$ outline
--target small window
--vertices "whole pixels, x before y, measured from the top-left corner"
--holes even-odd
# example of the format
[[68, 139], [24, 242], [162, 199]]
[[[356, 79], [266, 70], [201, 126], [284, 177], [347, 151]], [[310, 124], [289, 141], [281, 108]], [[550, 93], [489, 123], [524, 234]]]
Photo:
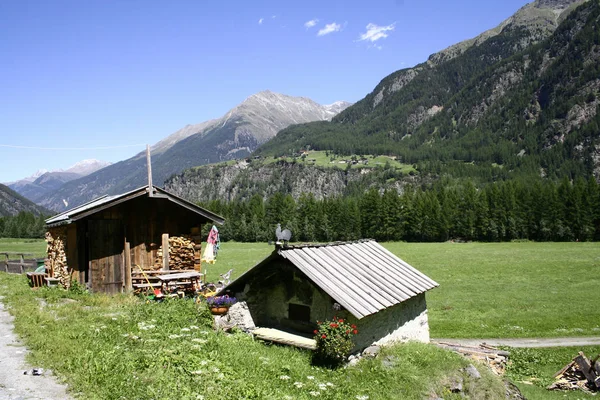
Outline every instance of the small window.
[[310, 307], [308, 306], [289, 303], [288, 313], [289, 319], [297, 321], [308, 322], [310, 321]]

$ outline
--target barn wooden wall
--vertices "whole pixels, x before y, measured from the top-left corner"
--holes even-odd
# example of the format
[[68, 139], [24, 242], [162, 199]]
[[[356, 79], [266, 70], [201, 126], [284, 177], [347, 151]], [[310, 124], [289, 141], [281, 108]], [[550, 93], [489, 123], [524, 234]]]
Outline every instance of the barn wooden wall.
[[[128, 272], [125, 248], [129, 249], [129, 259], [132, 270], [149, 269], [153, 266], [158, 250], [162, 243], [162, 234], [167, 233], [171, 236], [189, 235], [193, 228], [199, 229], [207, 220], [195, 213], [165, 199], [151, 198], [143, 196], [114, 206], [68, 225], [67, 238], [69, 244], [67, 257], [69, 266], [73, 271], [74, 277], [84, 284], [91, 280], [93, 291], [112, 292], [119, 291], [126, 286]], [[114, 221], [114, 223], [104, 224], [97, 221]]]

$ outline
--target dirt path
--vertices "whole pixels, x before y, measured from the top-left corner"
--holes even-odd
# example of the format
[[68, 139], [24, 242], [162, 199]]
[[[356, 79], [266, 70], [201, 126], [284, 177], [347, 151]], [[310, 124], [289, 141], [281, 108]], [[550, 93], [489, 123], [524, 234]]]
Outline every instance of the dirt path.
[[64, 400], [72, 398], [66, 394], [66, 386], [58, 384], [49, 371], [43, 371], [41, 375], [33, 375], [32, 371], [34, 367], [27, 364], [25, 358], [27, 350], [19, 341], [13, 330], [13, 318], [5, 309], [0, 297], [0, 399], [13, 400]]
[[600, 337], [565, 337], [563, 338], [522, 338], [500, 339], [460, 339], [438, 338], [432, 338], [431, 341], [437, 343], [452, 343], [467, 346], [476, 346], [483, 343], [493, 346], [507, 346], [519, 348], [532, 348], [555, 347], [575, 347], [596, 345], [600, 346]]

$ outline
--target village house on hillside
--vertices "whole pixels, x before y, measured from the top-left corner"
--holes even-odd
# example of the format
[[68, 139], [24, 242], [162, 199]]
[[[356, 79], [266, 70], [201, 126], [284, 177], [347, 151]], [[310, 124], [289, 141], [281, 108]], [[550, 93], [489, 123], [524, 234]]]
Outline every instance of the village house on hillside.
[[224, 288], [220, 293], [229, 293], [246, 303], [256, 327], [274, 328], [293, 333], [310, 335], [317, 326], [317, 321], [329, 320], [335, 316], [346, 319], [357, 326], [359, 332], [353, 339], [356, 351], [374, 344], [384, 344], [397, 341], [415, 340], [425, 342], [429, 341], [428, 319], [425, 292], [439, 285], [371, 239], [356, 242], [279, 247], [269, 256]]
[[[147, 185], [126, 193], [113, 196], [104, 196], [45, 220], [50, 240], [61, 244], [61, 250], [66, 258], [61, 264], [67, 263], [69, 274], [81, 284], [86, 285], [94, 292], [118, 293], [131, 288], [131, 279], [132, 269], [151, 269], [156, 262], [160, 247], [169, 236], [188, 235], [192, 233], [199, 234], [201, 225], [213, 221], [219, 224], [224, 222], [223, 218], [159, 188]], [[200, 265], [200, 251], [198, 247], [196, 264]]]

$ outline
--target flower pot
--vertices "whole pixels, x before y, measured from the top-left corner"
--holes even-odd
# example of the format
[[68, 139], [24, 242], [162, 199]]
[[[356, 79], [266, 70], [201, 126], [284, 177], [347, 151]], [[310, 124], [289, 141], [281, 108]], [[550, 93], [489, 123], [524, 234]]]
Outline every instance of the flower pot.
[[210, 310], [213, 315], [222, 315], [227, 313], [229, 308], [229, 307], [220, 306], [218, 307], [210, 307]]

